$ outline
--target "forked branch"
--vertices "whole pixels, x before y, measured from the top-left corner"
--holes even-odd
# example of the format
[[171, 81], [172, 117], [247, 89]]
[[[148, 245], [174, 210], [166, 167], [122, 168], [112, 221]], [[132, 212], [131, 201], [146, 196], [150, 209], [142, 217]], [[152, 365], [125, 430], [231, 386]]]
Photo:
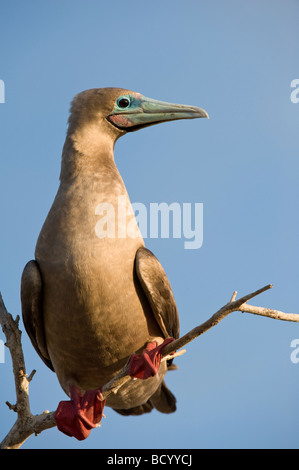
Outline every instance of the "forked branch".
[[[25, 364], [21, 341], [21, 332], [18, 327], [19, 317], [17, 317], [15, 321], [6, 309], [0, 293], [0, 323], [7, 340], [6, 344], [10, 351], [12, 359], [16, 393], [16, 404], [12, 405], [7, 402], [8, 407], [16, 412], [18, 416], [14, 425], [0, 444], [0, 448], [4, 449], [11, 448], [19, 448], [30, 435], [39, 433], [45, 430], [56, 426], [55, 417], [55, 412], [50, 412], [46, 411], [39, 415], [32, 415], [30, 410], [29, 395], [29, 384], [35, 372], [34, 370], [28, 377], [26, 373]], [[234, 292], [229, 302], [220, 309], [205, 322], [193, 329], [183, 336], [164, 347], [162, 353], [163, 358], [176, 352], [179, 356], [183, 351], [177, 351], [216, 325], [229, 314], [235, 311], [244, 312], [285, 321], [299, 322], [299, 314], [286, 313], [268, 308], [258, 307], [247, 304], [247, 301], [273, 287], [271, 284], [240, 298], [236, 299], [237, 292]], [[102, 387], [102, 394], [105, 399], [112, 393], [116, 393], [118, 389], [124, 385], [127, 381], [132, 380], [129, 374], [129, 361], [124, 368], [109, 382]]]

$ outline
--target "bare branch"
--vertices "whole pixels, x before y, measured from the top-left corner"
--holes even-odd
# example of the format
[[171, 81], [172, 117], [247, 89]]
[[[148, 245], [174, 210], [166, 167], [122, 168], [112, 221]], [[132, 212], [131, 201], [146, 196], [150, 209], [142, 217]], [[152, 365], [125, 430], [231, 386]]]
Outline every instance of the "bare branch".
[[38, 433], [48, 428], [56, 426], [56, 424], [53, 413], [46, 412], [40, 415], [33, 416], [30, 411], [29, 394], [29, 383], [33, 377], [36, 371], [32, 371], [28, 378], [27, 377], [24, 358], [21, 341], [21, 332], [18, 327], [19, 323], [19, 316], [14, 320], [12, 316], [7, 311], [0, 293], [0, 322], [3, 331], [6, 337], [6, 344], [10, 352], [12, 360], [15, 385], [16, 395], [17, 400], [15, 405], [6, 402], [9, 408], [17, 413], [18, 417], [15, 423], [5, 438], [0, 444], [0, 449], [9, 448], [19, 448], [30, 435]]
[[232, 302], [236, 299], [237, 293], [237, 291], [234, 291], [232, 296], [230, 302]]
[[[275, 310], [252, 306], [245, 303], [249, 300], [272, 288], [273, 284], [269, 284], [258, 290], [244, 296], [237, 300], [236, 299], [237, 292], [235, 291], [232, 296], [231, 301], [224, 306], [219, 310], [207, 321], [196, 327], [180, 338], [166, 345], [162, 350], [162, 358], [169, 355], [180, 349], [190, 342], [216, 325], [223, 319], [231, 313], [235, 311], [254, 313], [270, 317], [271, 318], [278, 318]], [[108, 383], [102, 388], [104, 399], [111, 393], [114, 393], [130, 379], [129, 374], [129, 361], [124, 368]], [[277, 312], [281, 315], [281, 319], [287, 319], [286, 316], [291, 316], [289, 320], [299, 322], [299, 314], [283, 314], [283, 312]]]
[[32, 380], [36, 372], [36, 370], [34, 369], [27, 378], [28, 382], [30, 383]]
[[[16, 405], [12, 405], [8, 402], [6, 402], [10, 409], [18, 413], [18, 417], [14, 425], [9, 432], [0, 445], [0, 448], [19, 448], [30, 435], [39, 433], [45, 430], [56, 426], [55, 417], [55, 412], [46, 411], [39, 415], [32, 415], [30, 410], [29, 399], [29, 384], [35, 373], [34, 369], [27, 378], [25, 367], [25, 363], [21, 343], [21, 332], [18, 327], [19, 317], [14, 320], [6, 309], [0, 293], [0, 323], [7, 340], [7, 344], [12, 358], [17, 400]], [[299, 322], [299, 314], [292, 314], [266, 308], [249, 305], [247, 301], [260, 294], [272, 288], [271, 284], [240, 298], [236, 299], [237, 294], [236, 290], [233, 294], [230, 301], [220, 309], [205, 322], [195, 328], [180, 338], [166, 345], [162, 350], [162, 360], [166, 360], [173, 352], [177, 357], [185, 352], [183, 351], [175, 352], [184, 346], [219, 323], [223, 319], [234, 311], [245, 312], [285, 321]], [[109, 382], [102, 387], [102, 393], [104, 400], [112, 393], [116, 393], [125, 383], [132, 379], [129, 374], [129, 359], [124, 368]]]
[[17, 404], [13, 405], [8, 401], [6, 401], [6, 405], [7, 405], [9, 409], [15, 412], [17, 412], [17, 405], [15, 405]]
[[18, 416], [21, 420], [25, 420], [31, 415], [30, 410], [28, 394], [28, 381], [26, 377], [25, 363], [21, 343], [21, 332], [18, 327], [19, 323], [19, 319], [18, 315], [15, 320], [13, 318], [7, 311], [0, 293], [0, 319], [3, 331], [7, 340], [6, 344], [10, 351], [12, 360], [14, 377], [15, 379], [15, 387], [17, 399], [17, 408]]
[[[272, 288], [272, 283], [237, 300], [235, 300], [237, 293], [236, 291], [234, 292], [230, 302], [228, 303], [219, 310], [208, 320], [202, 324], [196, 327], [180, 338], [165, 346], [162, 351], [162, 356], [167, 355], [183, 347], [187, 344], [192, 341], [199, 336], [218, 324], [221, 320], [234, 311], [239, 311], [241, 306], [247, 302], [250, 299]], [[298, 316], [298, 322], [299, 320], [299, 314]]]
[[299, 322], [299, 314], [289, 313], [285, 313], [280, 311], [267, 308], [260, 307], [248, 305], [246, 302], [245, 304], [240, 306], [238, 310], [241, 312], [254, 314], [267, 317], [278, 320], [295, 322]]

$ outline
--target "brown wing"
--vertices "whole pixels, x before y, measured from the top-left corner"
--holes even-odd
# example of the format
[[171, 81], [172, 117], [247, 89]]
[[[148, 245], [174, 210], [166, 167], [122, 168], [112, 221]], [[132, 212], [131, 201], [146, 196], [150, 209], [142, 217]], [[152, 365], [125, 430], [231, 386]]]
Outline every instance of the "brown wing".
[[[170, 337], [179, 338], [179, 319], [176, 305], [171, 287], [167, 277], [160, 263], [150, 250], [142, 247], [137, 250], [135, 261], [135, 269], [142, 288], [148, 300], [155, 318], [160, 327], [165, 338]], [[150, 412], [154, 408], [163, 413], [173, 413], [176, 409], [176, 400], [174, 396], [167, 387], [164, 380], [157, 390], [146, 403], [137, 407], [123, 410], [115, 409], [115, 411], [126, 416], [131, 415], [138, 415]], [[176, 368], [171, 364], [172, 360], [169, 360], [169, 369]]]
[[35, 260], [31, 260], [26, 265], [23, 272], [21, 282], [21, 293], [22, 315], [25, 328], [28, 335], [36, 351], [47, 366], [54, 371], [47, 349], [45, 340], [43, 320], [42, 303], [42, 280], [40, 270], [38, 264]]
[[142, 247], [137, 250], [135, 261], [135, 266], [137, 275], [143, 289], [149, 302], [156, 320], [160, 327], [165, 337], [174, 337], [176, 340], [179, 336], [179, 318], [177, 308], [171, 287], [168, 279], [163, 268], [151, 251], [143, 247]]

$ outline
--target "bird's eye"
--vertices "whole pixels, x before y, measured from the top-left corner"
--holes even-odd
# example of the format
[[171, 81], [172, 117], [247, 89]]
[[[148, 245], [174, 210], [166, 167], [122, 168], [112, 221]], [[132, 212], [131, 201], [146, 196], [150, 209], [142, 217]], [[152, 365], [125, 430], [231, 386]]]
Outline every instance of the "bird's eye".
[[121, 108], [127, 108], [130, 104], [130, 100], [127, 98], [119, 98], [117, 102], [118, 106]]

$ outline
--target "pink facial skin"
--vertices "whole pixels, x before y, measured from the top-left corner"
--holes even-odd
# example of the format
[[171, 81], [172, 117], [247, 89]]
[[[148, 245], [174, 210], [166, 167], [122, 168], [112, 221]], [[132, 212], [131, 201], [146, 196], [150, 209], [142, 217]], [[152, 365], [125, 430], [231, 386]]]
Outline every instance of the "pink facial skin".
[[130, 120], [128, 115], [120, 114], [116, 115], [111, 115], [109, 116], [109, 120], [117, 126], [121, 128], [124, 128], [133, 126], [133, 124]]

